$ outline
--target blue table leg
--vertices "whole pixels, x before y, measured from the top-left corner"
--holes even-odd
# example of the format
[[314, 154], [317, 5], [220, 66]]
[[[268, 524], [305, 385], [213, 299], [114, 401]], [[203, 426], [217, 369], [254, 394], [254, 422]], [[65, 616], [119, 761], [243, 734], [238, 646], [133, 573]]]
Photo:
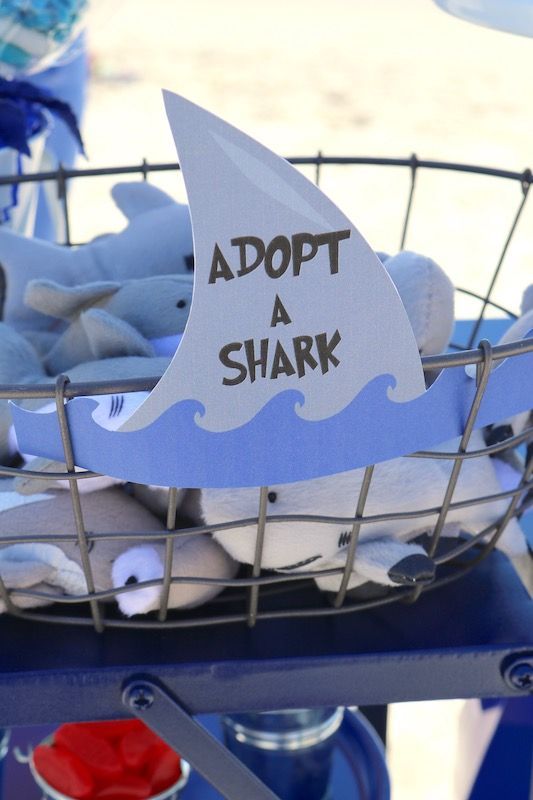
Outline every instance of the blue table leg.
[[532, 779], [533, 757], [533, 697], [491, 701], [482, 701], [483, 709], [499, 706], [502, 714], [479, 769], [468, 800], [485, 800], [490, 797], [501, 798], [508, 800], [526, 800], [532, 796], [533, 788]]

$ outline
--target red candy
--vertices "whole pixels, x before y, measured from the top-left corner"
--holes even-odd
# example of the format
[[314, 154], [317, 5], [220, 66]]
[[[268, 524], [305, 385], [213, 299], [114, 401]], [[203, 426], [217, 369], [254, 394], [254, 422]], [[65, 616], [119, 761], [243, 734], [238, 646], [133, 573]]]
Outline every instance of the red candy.
[[35, 748], [33, 755], [34, 764], [37, 771], [48, 784], [60, 792], [70, 797], [80, 800], [87, 800], [93, 796], [95, 782], [90, 772], [83, 762], [70, 752], [59, 747], [52, 747], [45, 745], [40, 745]]
[[181, 775], [181, 758], [170, 748], [165, 746], [155, 753], [153, 766], [148, 773], [151, 784], [151, 790], [153, 795], [158, 794], [177, 782]]
[[142, 722], [136, 719], [114, 721], [64, 724], [55, 732], [53, 745], [39, 745], [34, 752], [34, 764], [37, 771], [50, 786], [67, 796], [79, 800], [146, 800], [164, 791], [177, 782], [181, 775], [181, 761], [179, 756]]
[[94, 800], [145, 800], [153, 795], [150, 783], [145, 779], [140, 776], [124, 774], [120, 779], [102, 789], [94, 795]]
[[151, 761], [151, 754], [154, 748], [160, 747], [163, 743], [161, 739], [148, 728], [144, 727], [142, 731], [131, 731], [122, 738], [119, 745], [119, 751], [124, 765], [129, 769], [135, 771], [140, 771], [145, 765]]
[[127, 733], [134, 730], [144, 730], [146, 726], [136, 717], [131, 719], [127, 719], [106, 721], [77, 723], [78, 726], [98, 737], [113, 742], [122, 738]]
[[54, 734], [54, 743], [68, 750], [82, 760], [96, 779], [107, 784], [119, 778], [122, 773], [122, 766], [117, 752], [110, 742], [95, 735], [90, 731], [86, 730], [84, 725], [79, 723], [62, 725]]

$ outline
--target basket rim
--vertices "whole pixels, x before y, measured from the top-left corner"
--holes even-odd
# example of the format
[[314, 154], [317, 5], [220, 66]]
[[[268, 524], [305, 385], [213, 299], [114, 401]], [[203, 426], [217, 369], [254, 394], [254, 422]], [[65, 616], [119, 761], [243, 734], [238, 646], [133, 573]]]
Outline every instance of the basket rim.
[[[374, 166], [389, 166], [406, 167], [413, 171], [421, 169], [462, 172], [519, 181], [525, 190], [533, 183], [533, 173], [529, 167], [520, 172], [483, 165], [448, 161], [436, 159], [421, 159], [414, 153], [406, 157], [324, 155], [321, 149], [315, 155], [285, 157], [290, 163], [299, 166], [347, 166], [351, 165]], [[29, 173], [20, 176], [0, 175], [0, 185], [38, 181], [48, 181], [55, 180], [62, 183], [69, 178], [114, 175], [140, 174], [146, 179], [148, 173], [180, 170], [180, 162], [149, 162], [143, 158], [140, 163], [120, 166], [87, 168], [83, 169], [65, 168], [61, 163], [57, 170]]]
[[[78, 397], [121, 392], [151, 391], [161, 379], [161, 376], [96, 382], [69, 382], [67, 372], [63, 395], [67, 399]], [[424, 373], [447, 368], [473, 366], [484, 363], [486, 356], [482, 346], [474, 349], [436, 355], [420, 357]], [[0, 399], [20, 400], [54, 398], [56, 394], [57, 381], [48, 383], [41, 383], [29, 386], [25, 384], [0, 384]], [[494, 361], [501, 361], [507, 358], [519, 356], [533, 351], [533, 336], [513, 342], [491, 346], [491, 356]], [[64, 379], [65, 375], [60, 375], [57, 380]]]

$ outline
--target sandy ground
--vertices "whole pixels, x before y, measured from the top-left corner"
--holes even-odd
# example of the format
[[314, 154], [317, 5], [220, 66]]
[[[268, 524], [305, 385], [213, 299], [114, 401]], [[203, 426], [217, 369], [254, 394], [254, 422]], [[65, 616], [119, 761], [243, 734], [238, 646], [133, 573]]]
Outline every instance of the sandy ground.
[[[176, 159], [162, 104], [159, 88], [165, 86], [211, 109], [283, 155], [312, 154], [320, 148], [325, 154], [408, 155], [497, 166], [518, 171], [532, 163], [533, 113], [530, 102], [533, 67], [533, 41], [475, 27], [445, 15], [428, 0], [287, 0], [178, 3], [174, 0], [94, 0], [90, 26], [93, 76], [84, 132], [91, 166], [136, 163], [143, 157], [159, 162]], [[520, 186], [496, 179], [429, 173], [420, 176], [408, 246], [427, 253], [442, 263], [457, 284], [479, 291], [486, 287], [521, 195]], [[452, 787], [458, 718], [463, 703], [459, 702], [407, 704], [392, 708], [390, 762], [394, 783], [394, 800], [451, 800], [457, 796]], [[323, 185], [377, 249], [397, 250], [409, 181], [408, 171], [388, 168], [353, 168], [324, 172]], [[517, 310], [522, 288], [533, 278], [532, 205], [525, 212], [496, 287], [495, 299]], [[124, 223], [107, 199], [109, 181], [93, 180], [75, 193], [75, 240], [118, 227]], [[180, 179], [174, 173], [158, 183], [181, 197]], [[459, 313], [476, 313], [472, 307], [460, 307]]]

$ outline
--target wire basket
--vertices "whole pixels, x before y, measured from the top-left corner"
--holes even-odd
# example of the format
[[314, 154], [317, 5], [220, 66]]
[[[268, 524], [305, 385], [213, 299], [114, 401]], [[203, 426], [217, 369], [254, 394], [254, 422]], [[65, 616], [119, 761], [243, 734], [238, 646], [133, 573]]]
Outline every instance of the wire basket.
[[[494, 347], [485, 339], [473, 350], [487, 311], [493, 310], [513, 320], [517, 315], [492, 300], [494, 287], [524, 208], [533, 179], [531, 171], [519, 173], [471, 165], [419, 160], [415, 155], [406, 159], [351, 157], [328, 157], [319, 155], [288, 159], [298, 166], [314, 168], [317, 184], [325, 167], [355, 165], [404, 168], [410, 174], [410, 186], [402, 224], [400, 250], [404, 247], [412, 213], [417, 177], [422, 170], [468, 173], [496, 177], [518, 185], [521, 195], [506, 240], [490, 278], [486, 292], [478, 294], [458, 287], [457, 291], [477, 300], [481, 308], [464, 345], [453, 343], [449, 354], [421, 358], [424, 372], [475, 365], [478, 386], [457, 451], [412, 453], [410, 457], [453, 460], [447, 491], [438, 507], [371, 516], [365, 515], [365, 502], [372, 483], [373, 465], [366, 467], [359, 498], [354, 498], [355, 514], [349, 518], [288, 515], [283, 517], [266, 514], [267, 487], [261, 487], [257, 517], [218, 525], [191, 527], [177, 516], [177, 488], [169, 487], [166, 532], [161, 541], [165, 541], [165, 566], [163, 579], [104, 591], [95, 591], [91, 563], [91, 545], [98, 540], [145, 539], [147, 534], [116, 530], [93, 534], [85, 529], [79, 481], [95, 478], [95, 473], [75, 470], [65, 403], [74, 397], [152, 390], [159, 378], [78, 384], [73, 384], [63, 375], [55, 383], [30, 387], [0, 386], [0, 399], [56, 399], [65, 457], [66, 473], [38, 472], [11, 466], [0, 467], [0, 476], [53, 481], [68, 478], [75, 525], [70, 536], [57, 536], [10, 532], [2, 538], [3, 545], [32, 541], [55, 543], [77, 542], [88, 589], [87, 594], [72, 596], [29, 590], [8, 590], [0, 579], [0, 597], [8, 613], [21, 618], [56, 623], [92, 626], [98, 631], [108, 628], [179, 628], [237, 623], [251, 625], [263, 619], [330, 616], [349, 614], [392, 603], [417, 601], [421, 594], [461, 578], [492, 551], [510, 520], [520, 517], [533, 502], [533, 448], [526, 445], [533, 440], [532, 424], [519, 434], [474, 451], [466, 451], [492, 367], [504, 358], [520, 358], [533, 350], [533, 338]], [[367, 523], [427, 516], [431, 511], [438, 519], [424, 539], [424, 547], [437, 565], [437, 577], [429, 586], [386, 588], [354, 595], [346, 591], [360, 533]], [[351, 529], [345, 568], [325, 570], [322, 575], [341, 575], [340, 587], [333, 597], [319, 592], [312, 581], [320, 572], [274, 573], [262, 570], [262, 544], [268, 520], [287, 524], [305, 521], [341, 524]], [[202, 577], [172, 578], [172, 542], [177, 536], [206, 534], [218, 530], [252, 525], [257, 526], [255, 563], [249, 568], [242, 567], [236, 578], [226, 580]], [[463, 460], [505, 452], [518, 454], [521, 478], [515, 489], [454, 503], [454, 493]], [[69, 205], [66, 182], [100, 176], [140, 175], [146, 181], [151, 173], [178, 171], [179, 164], [149, 164], [144, 160], [140, 165], [106, 169], [66, 170], [14, 177], [0, 177], [0, 184], [35, 182], [55, 182], [64, 217], [67, 246], [71, 246]], [[443, 547], [442, 533], [449, 511], [495, 500], [508, 500], [505, 512], [496, 522], [471, 538], [454, 540]], [[169, 590], [172, 582], [214, 584], [225, 589], [215, 600], [193, 611], [168, 610]], [[123, 619], [111, 602], [118, 593], [155, 585], [161, 587], [160, 609], [141, 618]], [[23, 610], [16, 605], [18, 595], [55, 604], [45, 610]]]

